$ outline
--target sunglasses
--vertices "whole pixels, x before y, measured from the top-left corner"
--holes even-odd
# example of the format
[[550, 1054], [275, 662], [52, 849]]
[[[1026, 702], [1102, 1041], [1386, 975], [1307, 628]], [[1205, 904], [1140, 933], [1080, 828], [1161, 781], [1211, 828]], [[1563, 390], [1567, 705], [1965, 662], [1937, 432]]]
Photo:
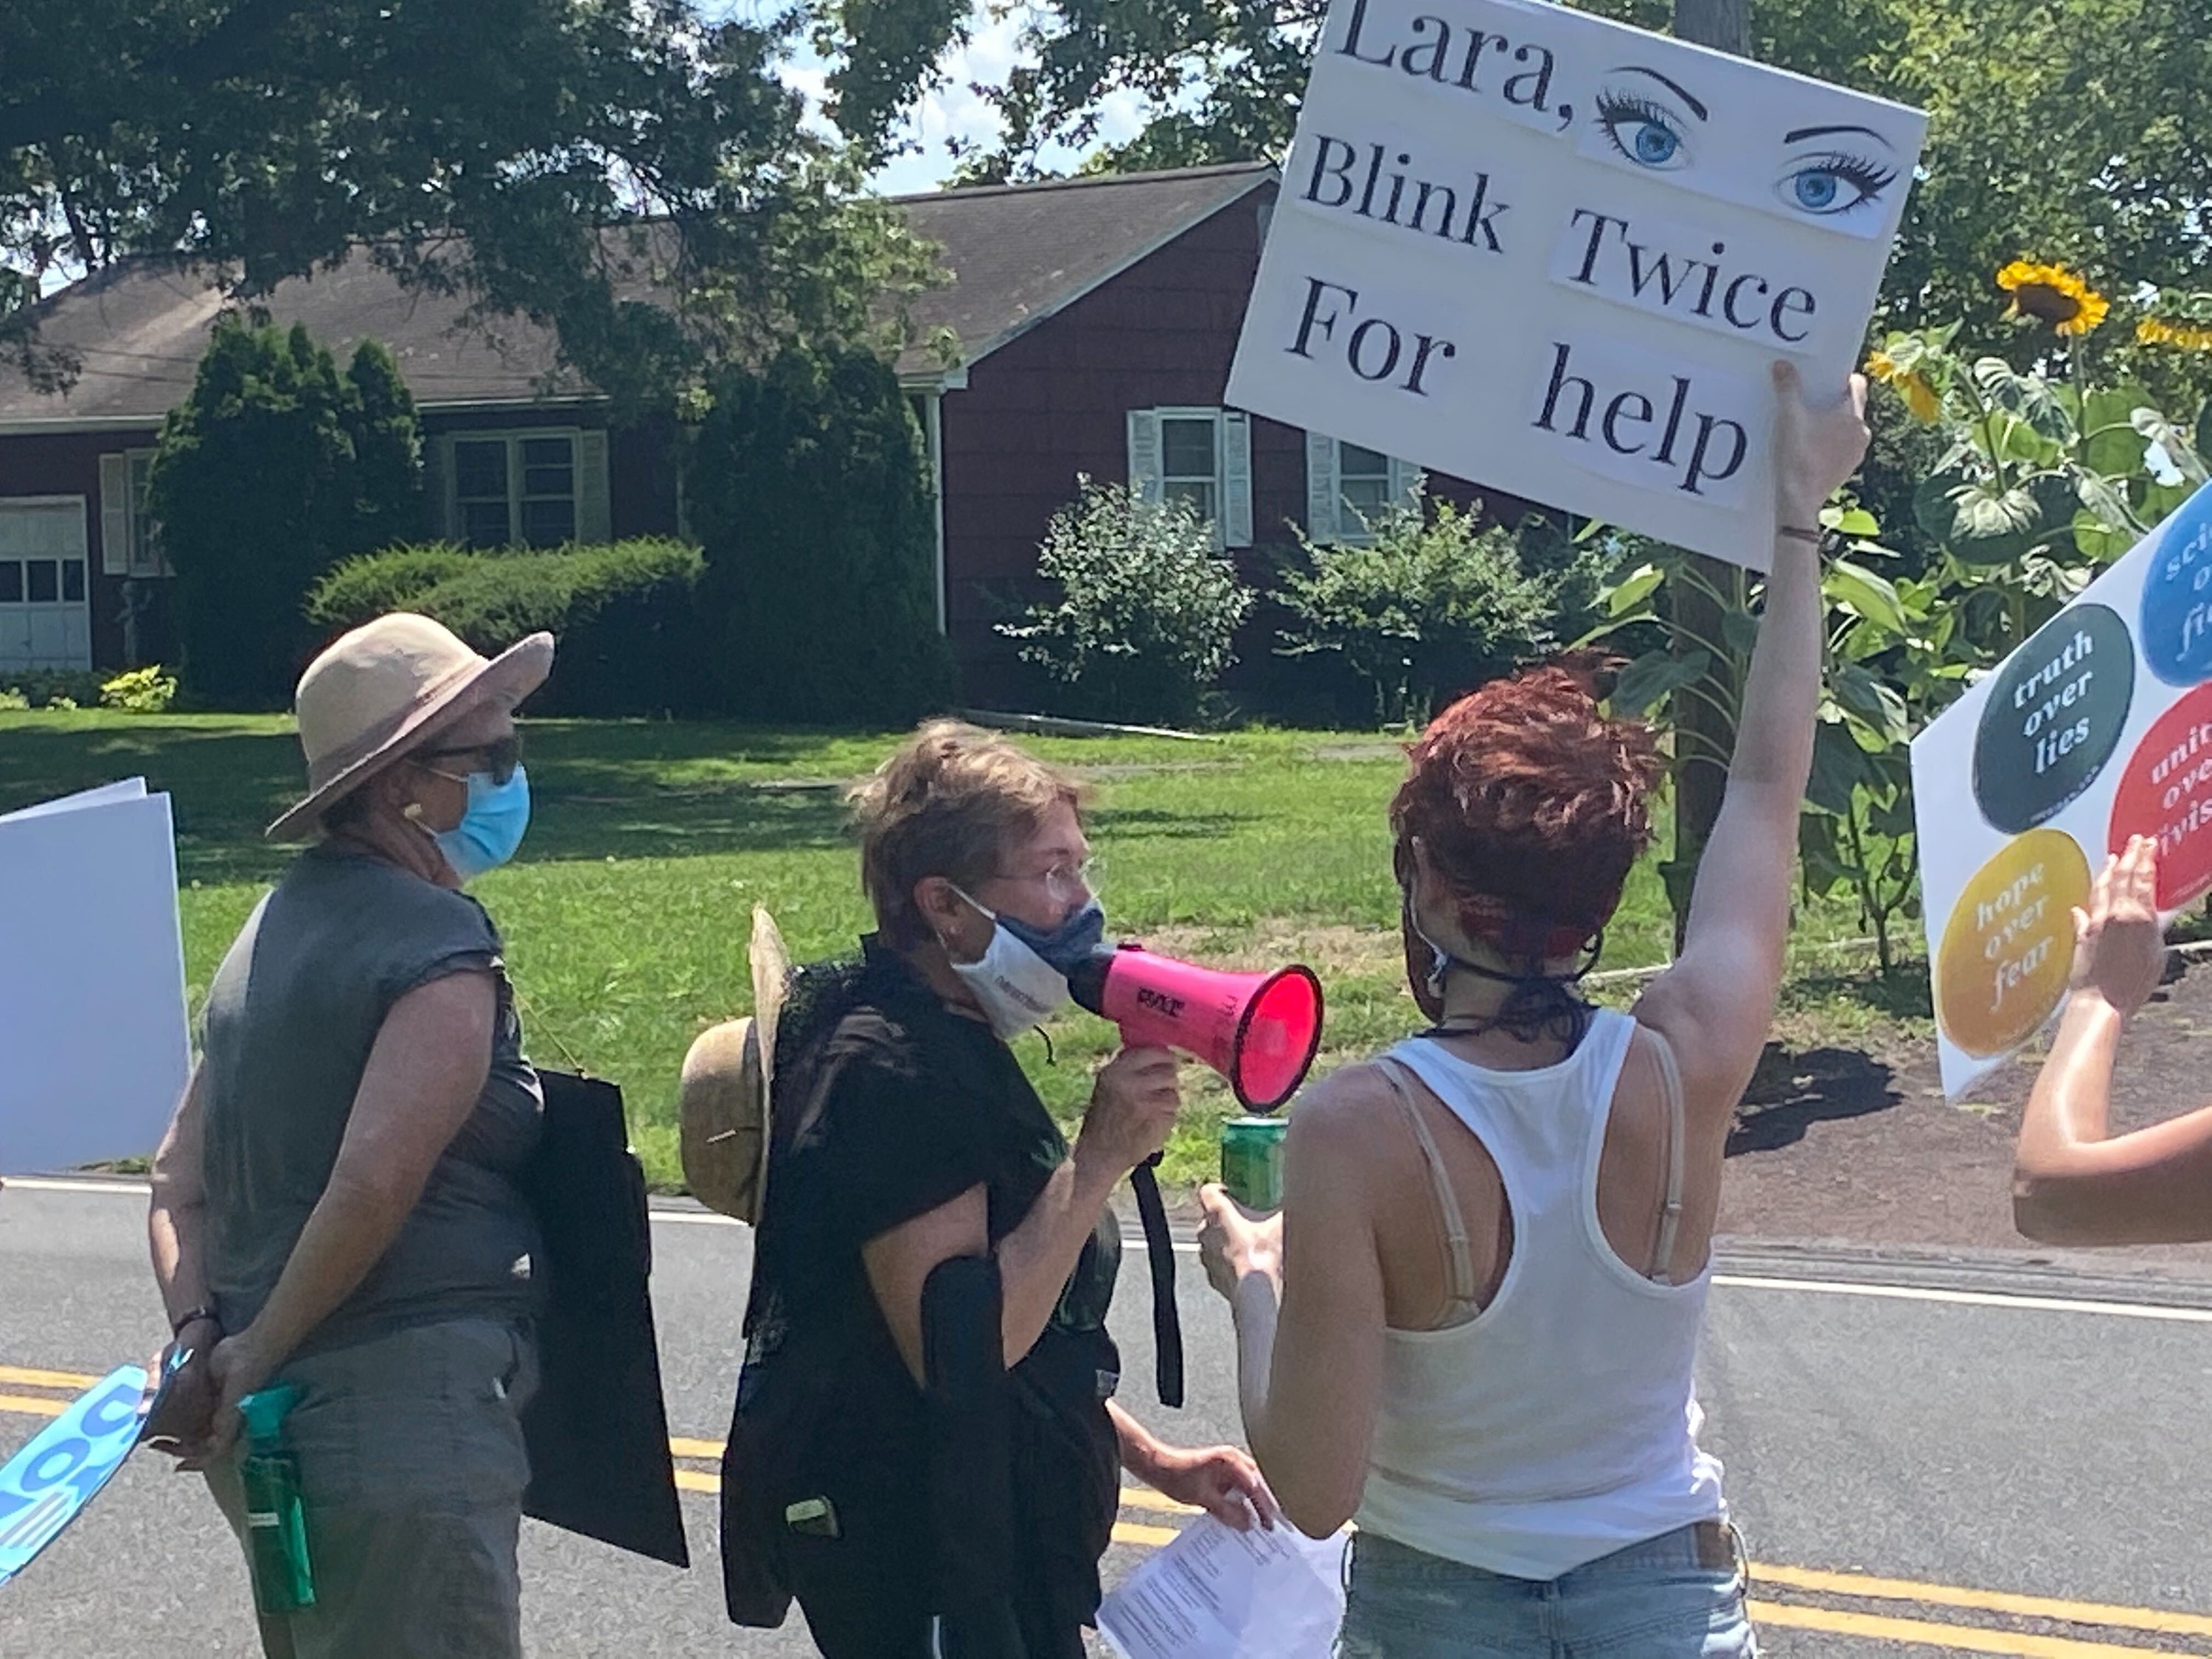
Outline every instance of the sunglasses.
[[522, 760], [522, 743], [519, 733], [483, 744], [435, 748], [418, 750], [410, 757], [419, 763], [467, 757], [481, 757], [484, 764], [470, 769], [488, 772], [495, 786], [502, 787], [510, 781]]

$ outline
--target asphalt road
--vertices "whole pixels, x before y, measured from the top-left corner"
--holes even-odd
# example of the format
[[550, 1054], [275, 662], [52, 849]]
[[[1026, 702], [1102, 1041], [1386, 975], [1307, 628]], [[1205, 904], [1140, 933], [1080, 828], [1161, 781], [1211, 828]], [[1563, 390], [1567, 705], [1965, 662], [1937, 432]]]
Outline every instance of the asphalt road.
[[[2212, 1389], [2212, 1292], [2199, 1284], [2145, 1288], [1999, 1264], [1930, 1268], [1889, 1261], [1729, 1257], [1716, 1291], [1703, 1368], [1709, 1442], [1728, 1464], [1731, 1495], [1751, 1545], [1765, 1651], [1784, 1659], [1862, 1659], [1972, 1652], [2068, 1659], [2144, 1652], [2212, 1654], [2212, 1481], [2199, 1420]], [[146, 1455], [23, 1577], [0, 1591], [0, 1659], [251, 1659], [243, 1565], [198, 1483]], [[145, 1354], [161, 1329], [142, 1245], [143, 1198], [131, 1194], [11, 1186], [0, 1195], [0, 1456], [29, 1437], [80, 1376]], [[738, 1632], [722, 1620], [715, 1571], [711, 1461], [685, 1457], [694, 1571], [682, 1574], [526, 1522], [524, 1551], [527, 1647], [547, 1659], [647, 1655], [794, 1656], [810, 1652], [796, 1620], [779, 1633]], [[744, 1229], [664, 1214], [656, 1224], [656, 1294], [672, 1428], [682, 1452], [702, 1453], [726, 1429], [749, 1246]], [[1180, 1413], [1146, 1407], [1151, 1371], [1143, 1279], [1133, 1258], [1115, 1318], [1126, 1350], [1125, 1396], [1145, 1419], [1188, 1442], [1235, 1437], [1227, 1321], [1188, 1254], [1180, 1257], [1192, 1399]], [[1111, 1583], [1182, 1520], [1137, 1495], [1108, 1567]]]

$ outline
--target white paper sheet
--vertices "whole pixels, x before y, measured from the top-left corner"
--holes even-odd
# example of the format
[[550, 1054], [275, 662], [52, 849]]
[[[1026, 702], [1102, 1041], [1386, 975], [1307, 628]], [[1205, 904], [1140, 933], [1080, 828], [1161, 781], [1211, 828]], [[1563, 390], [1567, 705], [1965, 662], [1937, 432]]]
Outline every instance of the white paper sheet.
[[1122, 1659], [1328, 1659], [1340, 1627], [1345, 1605], [1342, 1577], [1347, 1534], [1312, 1540], [1287, 1525], [1240, 1533], [1203, 1516], [1144, 1563], [1105, 1599], [1098, 1616], [1099, 1629]]
[[35, 1173], [153, 1152], [189, 1074], [189, 1042], [170, 801], [135, 781], [0, 818], [0, 1175]]

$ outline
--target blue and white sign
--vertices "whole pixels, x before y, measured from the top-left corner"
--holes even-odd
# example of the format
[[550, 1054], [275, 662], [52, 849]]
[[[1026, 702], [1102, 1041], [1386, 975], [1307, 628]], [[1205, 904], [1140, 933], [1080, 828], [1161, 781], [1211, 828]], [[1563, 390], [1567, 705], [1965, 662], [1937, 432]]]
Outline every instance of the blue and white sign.
[[0, 1587], [22, 1571], [68, 1525], [123, 1464], [139, 1438], [148, 1374], [141, 1366], [121, 1365], [81, 1396], [0, 1469]]

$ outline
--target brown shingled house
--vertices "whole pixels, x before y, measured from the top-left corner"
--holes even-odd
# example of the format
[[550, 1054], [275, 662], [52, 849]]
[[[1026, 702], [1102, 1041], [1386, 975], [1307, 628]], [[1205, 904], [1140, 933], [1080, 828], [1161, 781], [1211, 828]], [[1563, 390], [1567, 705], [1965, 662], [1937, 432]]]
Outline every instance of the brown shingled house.
[[[916, 342], [897, 365], [925, 432], [940, 508], [937, 568], [940, 616], [969, 671], [971, 697], [1004, 684], [1008, 652], [991, 629], [1001, 604], [1036, 592], [1035, 553], [1050, 514], [1072, 497], [1079, 472], [1195, 501], [1231, 550], [1289, 541], [1286, 520], [1316, 527], [1322, 538], [1358, 533], [1358, 514], [1411, 490], [1419, 473], [1384, 456], [1224, 408], [1223, 391], [1277, 183], [1272, 167], [1246, 165], [942, 191], [900, 200], [917, 233], [940, 246], [951, 280], [915, 305]], [[156, 260], [137, 260], [102, 271], [44, 301], [40, 338], [76, 355], [82, 372], [66, 393], [39, 392], [12, 368], [0, 369], [0, 672], [130, 665], [166, 651], [167, 572], [143, 502], [146, 471], [161, 418], [186, 392], [221, 297], [203, 281]], [[609, 429], [601, 398], [559, 369], [551, 338], [520, 319], [499, 324], [496, 343], [459, 325], [459, 301], [405, 292], [364, 258], [281, 287], [267, 304], [276, 322], [299, 320], [342, 357], [363, 337], [390, 345], [422, 411], [433, 519], [441, 535], [480, 544], [539, 544], [679, 531], [684, 493], [665, 423]], [[928, 343], [948, 329], [959, 343], [958, 367], [946, 368]]]

